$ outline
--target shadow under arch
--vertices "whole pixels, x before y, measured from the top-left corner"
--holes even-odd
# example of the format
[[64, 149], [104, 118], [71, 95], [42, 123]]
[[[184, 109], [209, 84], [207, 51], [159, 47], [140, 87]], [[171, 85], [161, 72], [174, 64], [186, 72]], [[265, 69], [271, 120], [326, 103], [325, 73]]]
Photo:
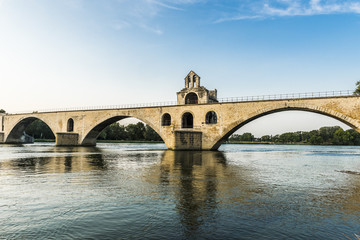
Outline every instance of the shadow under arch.
[[99, 122], [90, 130], [85, 135], [85, 136], [81, 142], [82, 147], [83, 146], [95, 146], [96, 144], [96, 140], [102, 131], [108, 126], [118, 121], [128, 118], [135, 118], [143, 122], [147, 125], [151, 127], [161, 138], [164, 142], [164, 138], [161, 135], [159, 131], [150, 123], [147, 121], [143, 119], [141, 119], [135, 116], [114, 116], [109, 118], [108, 118]]
[[27, 117], [18, 121], [13, 128], [12, 128], [5, 141], [5, 143], [21, 143], [23, 142], [21, 138], [23, 136], [26, 129], [30, 124], [37, 120], [39, 120], [46, 124], [53, 134], [55, 137], [55, 133], [54, 131], [47, 122], [40, 118], [36, 117]]
[[258, 113], [252, 116], [245, 120], [240, 120], [232, 123], [228, 125], [228, 127], [224, 129], [224, 134], [214, 140], [215, 143], [211, 149], [214, 150], [218, 149], [223, 142], [235, 132], [242, 127], [247, 124], [255, 120], [264, 116], [276, 113], [288, 111], [297, 111], [310, 112], [318, 114], [332, 118], [337, 120], [347, 125], [357, 131], [359, 131], [358, 127], [351, 123], [351, 118], [338, 112], [331, 110], [313, 106], [307, 107], [294, 107], [288, 106], [286, 107], [276, 108], [269, 110], [258, 111]]

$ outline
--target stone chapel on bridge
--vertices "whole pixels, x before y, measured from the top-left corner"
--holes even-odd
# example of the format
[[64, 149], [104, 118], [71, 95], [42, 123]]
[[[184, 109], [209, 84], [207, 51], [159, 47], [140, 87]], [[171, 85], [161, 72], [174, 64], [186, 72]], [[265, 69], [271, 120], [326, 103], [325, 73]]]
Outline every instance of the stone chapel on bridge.
[[214, 103], [218, 102], [217, 99], [217, 90], [209, 90], [204, 87], [200, 85], [200, 76], [197, 75], [194, 71], [190, 71], [188, 75], [185, 78], [185, 87], [181, 91], [177, 92], [177, 104], [179, 105], [192, 104], [199, 104]]

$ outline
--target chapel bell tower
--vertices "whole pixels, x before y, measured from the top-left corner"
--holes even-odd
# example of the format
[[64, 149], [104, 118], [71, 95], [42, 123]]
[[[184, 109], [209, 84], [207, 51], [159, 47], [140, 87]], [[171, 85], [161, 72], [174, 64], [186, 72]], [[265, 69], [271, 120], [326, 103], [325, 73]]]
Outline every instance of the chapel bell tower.
[[192, 104], [202, 104], [218, 102], [217, 99], [217, 90], [208, 90], [204, 87], [200, 86], [200, 76], [195, 73], [195, 72], [191, 70], [187, 76], [185, 78], [185, 87], [181, 91], [177, 93], [177, 104], [179, 105]]

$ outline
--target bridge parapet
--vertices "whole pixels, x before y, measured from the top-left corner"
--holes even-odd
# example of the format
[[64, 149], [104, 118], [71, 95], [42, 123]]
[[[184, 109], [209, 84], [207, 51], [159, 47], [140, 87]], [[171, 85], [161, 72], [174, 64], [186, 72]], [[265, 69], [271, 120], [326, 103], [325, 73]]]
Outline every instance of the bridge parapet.
[[301, 99], [323, 98], [344, 97], [349, 96], [354, 96], [353, 91], [351, 90], [342, 90], [338, 91], [329, 91], [317, 92], [297, 93], [279, 94], [263, 95], [253, 96], [233, 97], [221, 98], [217, 100], [222, 103], [229, 102], [249, 102], [258, 101], [279, 100]]

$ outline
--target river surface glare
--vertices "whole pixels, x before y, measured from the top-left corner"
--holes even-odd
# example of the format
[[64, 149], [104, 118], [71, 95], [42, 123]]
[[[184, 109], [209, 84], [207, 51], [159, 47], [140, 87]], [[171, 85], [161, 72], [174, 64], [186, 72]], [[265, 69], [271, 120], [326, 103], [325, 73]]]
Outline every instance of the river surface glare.
[[206, 151], [201, 152], [167, 151], [164, 144], [99, 144], [95, 148], [75, 147], [56, 147], [52, 144], [37, 143], [30, 145], [0, 145], [0, 239], [347, 239], [346, 235], [355, 240], [355, 234], [360, 234], [360, 147], [269, 145], [222, 145], [218, 152]]

